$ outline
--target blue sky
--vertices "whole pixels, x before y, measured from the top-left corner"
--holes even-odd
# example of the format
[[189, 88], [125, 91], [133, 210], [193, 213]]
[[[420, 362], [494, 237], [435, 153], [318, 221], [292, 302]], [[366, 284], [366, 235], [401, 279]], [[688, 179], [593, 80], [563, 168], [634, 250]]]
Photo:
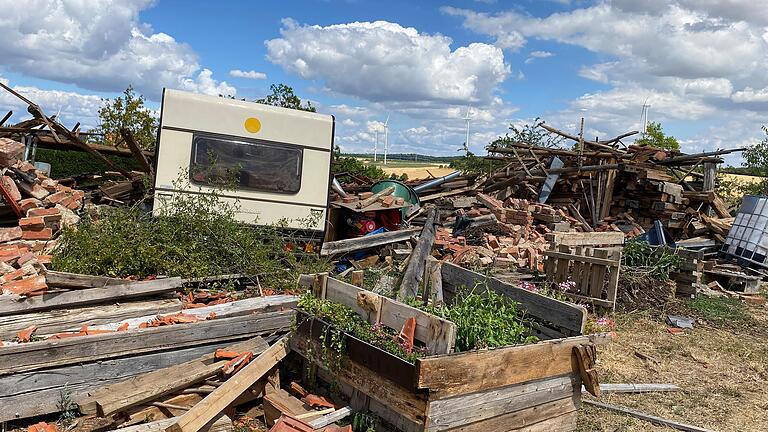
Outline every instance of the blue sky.
[[[265, 96], [271, 83], [287, 83], [301, 96], [337, 118], [337, 142], [345, 151], [370, 152], [374, 137], [389, 114], [389, 151], [455, 155], [466, 137], [464, 116], [469, 105], [471, 149], [479, 154], [491, 139], [505, 133], [510, 123], [523, 124], [539, 116], [555, 127], [575, 132], [581, 116], [585, 118], [587, 135], [605, 138], [640, 126], [641, 106], [648, 100], [651, 120], [663, 122], [666, 131], [679, 137], [686, 152], [750, 145], [762, 139], [768, 101], [768, 8], [747, 0], [622, 0], [420, 1], [304, 0], [300, 1], [60, 0], [0, 0], [5, 17], [0, 23], [0, 78], [40, 103], [50, 113], [59, 113], [65, 122], [95, 126], [100, 98], [113, 97], [130, 84], [148, 97], [150, 106], [157, 109], [162, 87], [252, 99]], [[0, 94], [0, 110], [13, 109], [21, 120], [24, 109], [18, 102]], [[738, 155], [727, 161], [739, 165]]]

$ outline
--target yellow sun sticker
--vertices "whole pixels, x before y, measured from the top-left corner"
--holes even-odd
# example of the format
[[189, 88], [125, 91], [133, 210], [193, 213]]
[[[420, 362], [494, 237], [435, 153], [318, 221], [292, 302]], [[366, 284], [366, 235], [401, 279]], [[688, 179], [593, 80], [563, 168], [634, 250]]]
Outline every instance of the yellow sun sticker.
[[250, 117], [245, 120], [244, 126], [247, 131], [251, 133], [255, 133], [259, 132], [261, 128], [261, 124], [259, 120], [256, 118]]

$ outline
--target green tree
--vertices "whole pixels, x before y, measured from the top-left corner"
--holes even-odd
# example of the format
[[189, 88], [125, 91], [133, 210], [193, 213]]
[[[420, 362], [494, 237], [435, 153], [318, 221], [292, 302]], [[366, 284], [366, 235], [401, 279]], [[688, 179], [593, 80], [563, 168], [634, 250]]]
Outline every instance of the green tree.
[[635, 141], [635, 145], [645, 145], [661, 149], [674, 150], [679, 150], [680, 148], [678, 141], [672, 136], [666, 136], [663, 131], [662, 126], [659, 122], [650, 122], [647, 126], [645, 134], [639, 139]]
[[768, 195], [768, 128], [762, 125], [762, 130], [766, 135], [761, 142], [750, 147], [742, 153], [744, 160], [743, 165], [748, 168], [751, 174], [762, 177], [762, 181], [743, 185], [740, 192], [745, 194]]
[[103, 143], [114, 145], [120, 142], [120, 128], [126, 128], [130, 130], [139, 146], [144, 149], [150, 150], [154, 148], [156, 133], [158, 125], [158, 120], [150, 109], [145, 106], [145, 100], [144, 96], [136, 94], [133, 88], [129, 86], [122, 95], [112, 100], [102, 99], [103, 104], [99, 111], [100, 124], [92, 131], [103, 134]]
[[272, 93], [264, 98], [256, 100], [257, 103], [312, 112], [316, 112], [316, 108], [312, 105], [310, 101], [306, 101], [306, 105], [302, 105], [302, 101], [299, 97], [295, 95], [293, 88], [287, 85], [280, 83], [282, 84], [273, 84], [269, 87]]

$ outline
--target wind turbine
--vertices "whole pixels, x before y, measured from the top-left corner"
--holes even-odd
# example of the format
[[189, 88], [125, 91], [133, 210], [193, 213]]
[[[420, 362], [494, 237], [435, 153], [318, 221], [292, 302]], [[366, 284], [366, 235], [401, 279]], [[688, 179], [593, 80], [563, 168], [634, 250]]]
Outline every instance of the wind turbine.
[[465, 120], [466, 124], [466, 137], [463, 148], [467, 153], [469, 152], [470, 128], [470, 119], [471, 121], [470, 113], [471, 107], [467, 105], [467, 110], [465, 116], [462, 118]]
[[648, 116], [649, 108], [652, 106], [649, 104], [647, 104], [648, 99], [647, 97], [642, 106], [641, 117], [641, 121], [643, 124], [643, 136], [644, 138], [647, 132]]
[[375, 135], [374, 154], [374, 162], [378, 161], [377, 160], [377, 156], [378, 140], [378, 135], [379, 131], [377, 126], [376, 128], [375, 131]]
[[384, 153], [384, 165], [387, 165], [388, 149], [388, 122], [390, 115], [388, 114], [383, 126], [384, 130], [384, 146], [385, 144]]

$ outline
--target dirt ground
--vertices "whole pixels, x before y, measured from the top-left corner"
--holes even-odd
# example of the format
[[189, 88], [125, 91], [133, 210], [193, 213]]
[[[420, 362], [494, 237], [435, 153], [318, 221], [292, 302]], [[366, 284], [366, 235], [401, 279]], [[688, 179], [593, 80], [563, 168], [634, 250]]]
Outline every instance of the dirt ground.
[[[616, 338], [612, 343], [599, 349], [598, 360], [600, 379], [602, 383], [671, 383], [681, 387], [683, 391], [668, 393], [622, 394], [605, 394], [600, 400], [606, 403], [625, 406], [653, 415], [721, 432], [768, 431], [768, 309], [764, 306], [747, 306], [730, 299], [706, 299], [693, 303], [673, 303], [664, 311], [646, 311], [616, 316]], [[580, 413], [578, 427], [579, 432], [608, 431], [665, 431], [674, 429], [654, 426], [647, 422], [584, 405]], [[697, 317], [695, 328], [680, 335], [674, 335], [668, 332], [664, 319], [667, 313]], [[635, 352], [650, 356], [654, 360], [642, 360]]]

